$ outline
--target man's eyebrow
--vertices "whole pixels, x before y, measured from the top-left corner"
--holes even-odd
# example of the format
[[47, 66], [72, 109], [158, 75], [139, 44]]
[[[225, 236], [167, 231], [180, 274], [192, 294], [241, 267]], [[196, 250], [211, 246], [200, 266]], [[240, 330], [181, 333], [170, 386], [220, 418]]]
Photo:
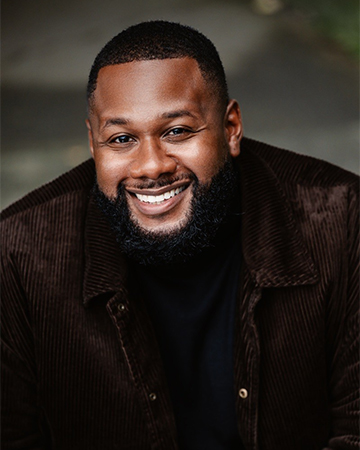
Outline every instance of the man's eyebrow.
[[171, 111], [163, 113], [161, 116], [163, 118], [170, 119], [177, 118], [185, 116], [196, 118], [196, 117], [194, 114], [187, 110], [174, 110], [176, 111]]
[[107, 119], [102, 127], [102, 129], [104, 129], [111, 126], [125, 125], [129, 124], [129, 120], [125, 118], [117, 117], [113, 118], [111, 118]]
[[[181, 117], [185, 116], [189, 117], [196, 118], [196, 115], [187, 110], [176, 110], [172, 111], [166, 112], [160, 115], [161, 118], [166, 119], [172, 119]], [[114, 117], [106, 120], [103, 126], [102, 125], [102, 130], [103, 130], [111, 126], [114, 126], [129, 125], [131, 121], [128, 119], [121, 117]]]

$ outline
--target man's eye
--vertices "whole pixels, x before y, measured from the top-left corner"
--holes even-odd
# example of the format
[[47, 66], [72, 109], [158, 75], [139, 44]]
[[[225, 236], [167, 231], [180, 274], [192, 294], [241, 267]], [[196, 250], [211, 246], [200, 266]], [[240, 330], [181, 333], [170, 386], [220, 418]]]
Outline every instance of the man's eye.
[[168, 135], [171, 136], [176, 136], [189, 132], [187, 129], [179, 127], [178, 127], [169, 131]]
[[176, 142], [186, 140], [192, 137], [195, 133], [195, 132], [190, 129], [181, 127], [177, 127], [168, 131], [165, 136], [170, 141], [172, 140]]
[[121, 135], [114, 138], [110, 141], [111, 143], [120, 144], [125, 144], [133, 141], [133, 139], [129, 136], [125, 135]]

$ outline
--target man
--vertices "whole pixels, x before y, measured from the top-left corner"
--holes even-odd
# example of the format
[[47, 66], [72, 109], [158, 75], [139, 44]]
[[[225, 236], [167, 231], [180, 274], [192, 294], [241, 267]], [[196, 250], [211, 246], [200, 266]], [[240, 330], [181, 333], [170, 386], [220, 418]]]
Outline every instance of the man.
[[130, 27], [111, 40], [95, 59], [88, 82], [90, 160], [18, 201], [3, 212], [3, 432], [3, 448], [22, 449], [350, 449], [358, 448], [358, 308], [357, 176], [329, 164], [243, 138], [238, 102], [228, 99], [225, 76], [217, 52], [210, 41], [192, 28], [157, 20]]

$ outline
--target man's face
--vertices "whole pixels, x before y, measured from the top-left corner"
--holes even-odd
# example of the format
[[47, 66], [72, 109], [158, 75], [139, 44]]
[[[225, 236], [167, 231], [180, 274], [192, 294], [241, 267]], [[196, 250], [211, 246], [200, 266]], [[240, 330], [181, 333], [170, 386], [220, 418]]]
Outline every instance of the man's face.
[[100, 70], [88, 124], [91, 151], [95, 161], [98, 185], [101, 191], [110, 199], [116, 199], [119, 185], [123, 186], [131, 219], [143, 230], [162, 234], [182, 228], [186, 224], [190, 214], [194, 180], [207, 186], [229, 158], [238, 156], [241, 133], [241, 122], [239, 108], [235, 101], [230, 102], [224, 116], [217, 98], [204, 79], [195, 60], [190, 58], [139, 61], [106, 67]]

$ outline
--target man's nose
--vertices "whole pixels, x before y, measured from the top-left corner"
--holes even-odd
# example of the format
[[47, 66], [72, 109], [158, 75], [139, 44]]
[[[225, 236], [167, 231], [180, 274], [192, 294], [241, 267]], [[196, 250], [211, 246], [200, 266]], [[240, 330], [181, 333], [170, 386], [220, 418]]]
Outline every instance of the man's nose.
[[146, 178], [156, 180], [162, 175], [168, 173], [174, 173], [178, 164], [175, 159], [167, 154], [165, 148], [161, 147], [161, 143], [157, 142], [153, 139], [149, 139], [140, 144], [136, 159], [132, 164], [130, 170], [130, 176], [133, 178]]

